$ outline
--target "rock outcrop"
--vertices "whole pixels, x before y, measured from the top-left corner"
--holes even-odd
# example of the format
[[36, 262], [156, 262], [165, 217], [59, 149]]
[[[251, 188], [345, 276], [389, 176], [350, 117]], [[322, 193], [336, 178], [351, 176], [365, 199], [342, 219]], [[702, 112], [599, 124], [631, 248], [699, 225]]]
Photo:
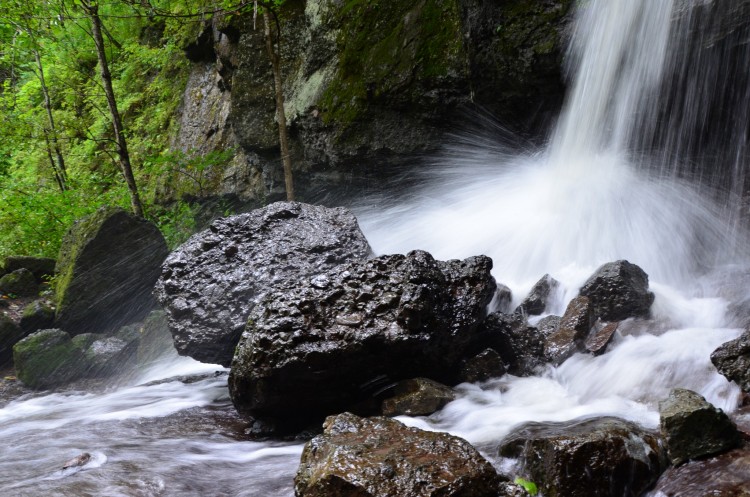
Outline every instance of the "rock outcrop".
[[539, 315], [544, 313], [548, 305], [548, 302], [553, 295], [555, 291], [559, 286], [559, 282], [553, 278], [547, 273], [533, 286], [528, 295], [516, 309], [515, 312], [527, 315]]
[[400, 496], [421, 497], [497, 497], [503, 495], [499, 491], [500, 478], [490, 464], [465, 440], [445, 433], [429, 432], [407, 427], [397, 421], [385, 417], [361, 418], [348, 413], [326, 419], [324, 433], [314, 438], [305, 445], [295, 482], [295, 496], [300, 497], [386, 497]]
[[534, 374], [538, 368], [547, 363], [544, 347], [547, 336], [552, 330], [548, 328], [540, 328], [529, 326], [525, 318], [519, 314], [512, 315], [495, 312], [488, 316], [483, 323], [480, 331], [485, 345], [499, 354], [502, 360], [507, 366], [507, 372], [519, 376], [529, 376]]
[[741, 444], [741, 437], [734, 424], [723, 411], [710, 404], [700, 395], [692, 391], [684, 389], [674, 389], [666, 400], [660, 402], [660, 426], [668, 448], [669, 457], [673, 464], [678, 465], [688, 460], [725, 451], [737, 447]]
[[296, 282], [295, 288], [269, 292], [250, 314], [235, 355], [229, 380], [230, 395], [239, 412], [258, 418], [272, 418], [283, 424], [295, 424], [347, 409], [392, 382], [415, 377], [426, 377], [449, 384], [457, 383], [462, 359], [478, 352], [478, 329], [497, 285], [490, 273], [493, 261], [482, 255], [463, 260], [436, 261], [427, 252], [415, 251], [405, 255], [392, 255], [340, 266]]
[[229, 366], [251, 310], [259, 299], [273, 291], [286, 292], [308, 283], [310, 278], [340, 264], [367, 259], [371, 250], [353, 215], [344, 208], [328, 208], [293, 202], [279, 202], [251, 212], [214, 221], [209, 228], [195, 235], [168, 256], [164, 263], [161, 276], [156, 285], [155, 294], [167, 313], [176, 348], [180, 354], [187, 355], [201, 361]]
[[105, 208], [100, 209], [93, 214], [77, 221], [64, 237], [57, 264], [56, 311], [55, 325], [73, 335], [90, 332], [99, 333], [117, 330], [125, 324], [143, 319], [157, 305], [151, 294], [160, 271], [160, 266], [168, 252], [166, 242], [157, 227], [150, 222], [136, 217], [120, 208]]
[[590, 497], [613, 496], [639, 497], [655, 482], [665, 467], [666, 458], [657, 435], [619, 418], [605, 417], [559, 423], [531, 423], [521, 426], [503, 441], [500, 452], [503, 456], [520, 458], [525, 478], [536, 483], [543, 495], [550, 497]]

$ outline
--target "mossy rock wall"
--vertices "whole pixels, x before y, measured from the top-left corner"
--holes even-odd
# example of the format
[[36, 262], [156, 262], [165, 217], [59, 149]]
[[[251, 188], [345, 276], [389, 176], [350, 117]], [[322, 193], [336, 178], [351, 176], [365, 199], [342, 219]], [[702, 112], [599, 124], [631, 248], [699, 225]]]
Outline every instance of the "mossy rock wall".
[[[564, 88], [562, 73], [563, 46], [572, 0], [505, 0], [418, 0], [412, 3], [393, 0], [287, 0], [279, 13], [285, 104], [289, 127], [298, 198], [325, 202], [314, 192], [338, 190], [342, 193], [357, 194], [366, 186], [387, 178], [418, 155], [431, 153], [442, 147], [445, 132], [460, 129], [464, 108], [483, 107], [510, 128], [542, 136], [561, 105]], [[281, 198], [284, 192], [279, 155], [273, 81], [260, 17], [255, 25], [250, 11], [215, 24], [217, 86], [230, 94], [230, 108], [224, 124], [242, 157], [225, 174], [217, 193], [254, 197], [265, 202]], [[207, 128], [217, 128], [212, 116], [207, 117]]]

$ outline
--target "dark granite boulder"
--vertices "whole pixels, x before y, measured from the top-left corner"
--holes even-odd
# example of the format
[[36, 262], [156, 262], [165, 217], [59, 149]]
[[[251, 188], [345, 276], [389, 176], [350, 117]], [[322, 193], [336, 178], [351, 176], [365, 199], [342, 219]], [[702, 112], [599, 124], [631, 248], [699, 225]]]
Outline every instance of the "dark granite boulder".
[[496, 351], [507, 366], [507, 372], [517, 376], [529, 376], [534, 374], [538, 368], [547, 362], [544, 353], [545, 331], [535, 327], [529, 326], [525, 318], [519, 314], [504, 314], [496, 312], [489, 315], [482, 324], [480, 332], [483, 342], [486, 346]]
[[707, 402], [702, 396], [692, 391], [684, 389], [674, 389], [666, 400], [662, 401], [659, 405], [661, 430], [667, 444], [670, 459], [674, 465], [678, 465], [688, 460], [725, 451], [741, 445], [741, 437], [736, 427], [724, 412]]
[[273, 418], [285, 424], [308, 420], [347, 409], [393, 381], [422, 376], [449, 384], [457, 383], [461, 361], [476, 352], [477, 328], [486, 315], [486, 307], [494, 295], [495, 282], [490, 273], [492, 261], [484, 256], [441, 262], [421, 250], [405, 255], [391, 255], [342, 266], [298, 281], [294, 289], [271, 292], [252, 310], [235, 355], [229, 380], [230, 395], [239, 411], [257, 418]]
[[97, 332], [115, 331], [125, 324], [143, 319], [156, 305], [151, 293], [162, 263], [168, 252], [165, 240], [154, 224], [134, 216], [119, 208], [105, 208], [100, 209], [93, 214], [77, 221], [64, 237], [57, 264], [56, 311], [55, 326], [74, 334]]
[[715, 350], [711, 355], [711, 361], [716, 367], [718, 371], [728, 379], [737, 383], [743, 391], [750, 393], [750, 330], [746, 330], [741, 336], [734, 340], [725, 343]]
[[520, 458], [524, 476], [535, 483], [546, 497], [592, 497], [613, 496], [640, 497], [657, 479], [665, 466], [665, 455], [657, 435], [619, 418], [605, 417], [558, 423], [529, 423], [518, 428], [503, 441], [500, 450], [501, 456]]
[[170, 255], [164, 263], [155, 293], [168, 315], [170, 328], [178, 352], [204, 362], [217, 363], [228, 366], [252, 308], [263, 295], [274, 290], [283, 291], [295, 289], [311, 277], [343, 263], [367, 259], [371, 250], [353, 215], [345, 208], [328, 208], [293, 202], [279, 202], [251, 212], [214, 221], [208, 229], [193, 236]]
[[618, 321], [633, 317], [647, 317], [654, 299], [654, 294], [648, 291], [648, 276], [641, 268], [625, 260], [620, 260], [602, 265], [586, 282], [580, 290], [580, 295], [588, 297], [591, 301], [594, 317], [607, 321]]
[[295, 482], [295, 496], [300, 497], [493, 497], [502, 496], [499, 487], [501, 480], [491, 465], [465, 440], [445, 433], [429, 432], [407, 427], [399, 422], [385, 417], [361, 418], [348, 413], [326, 419], [324, 433], [314, 438], [305, 445]]

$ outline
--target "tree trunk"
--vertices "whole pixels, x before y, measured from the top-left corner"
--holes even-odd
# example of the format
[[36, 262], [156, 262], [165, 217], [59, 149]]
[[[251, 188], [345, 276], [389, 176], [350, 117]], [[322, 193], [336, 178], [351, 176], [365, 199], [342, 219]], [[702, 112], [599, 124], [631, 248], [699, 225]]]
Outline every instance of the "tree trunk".
[[[45, 139], [52, 168], [61, 191], [66, 191], [67, 178], [65, 162], [60, 149], [56, 127], [51, 108], [51, 101], [45, 78], [40, 56], [38, 51], [35, 47], [34, 54], [38, 72], [38, 76], [44, 99], [44, 106], [48, 118], [49, 132], [45, 131]], [[53, 160], [52, 153], [54, 151], [55, 158]]]
[[282, 87], [282, 81], [280, 63], [280, 58], [274, 47], [273, 38], [271, 30], [271, 21], [269, 7], [264, 7], [263, 12], [267, 50], [271, 61], [274, 79], [275, 91], [276, 110], [279, 132], [279, 141], [284, 173], [287, 200], [294, 201], [294, 192], [291, 162], [291, 158], [289, 150], [287, 128]]
[[92, 27], [92, 34], [96, 47], [100, 69], [100, 74], [105, 92], [112, 120], [113, 128], [118, 150], [120, 168], [129, 189], [133, 213], [137, 216], [144, 217], [144, 211], [133, 174], [127, 145], [112, 85], [112, 80], [107, 61], [102, 31], [101, 21], [98, 15], [98, 4], [89, 0], [82, 0], [81, 3], [91, 21]]

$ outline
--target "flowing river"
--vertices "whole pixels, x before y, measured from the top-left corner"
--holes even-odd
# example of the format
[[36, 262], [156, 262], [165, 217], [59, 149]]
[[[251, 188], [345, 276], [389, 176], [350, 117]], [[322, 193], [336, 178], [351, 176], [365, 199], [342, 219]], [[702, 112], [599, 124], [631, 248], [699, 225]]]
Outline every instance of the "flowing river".
[[[527, 421], [559, 421], [594, 415], [618, 415], [653, 429], [658, 423], [658, 404], [674, 386], [693, 389], [727, 412], [735, 411], [741, 393], [714, 370], [708, 357], [717, 346], [740, 335], [729, 311], [731, 304], [748, 300], [748, 261], [741, 249], [748, 240], [738, 221], [748, 106], [739, 106], [731, 128], [710, 132], [717, 113], [703, 112], [705, 98], [747, 104], [747, 87], [731, 88], [732, 81], [746, 81], [737, 75], [715, 78], [723, 63], [699, 57], [698, 48], [714, 50], [723, 25], [697, 26], [698, 9], [712, 9], [714, 2], [699, 0], [592, 0], [580, 3], [569, 49], [570, 94], [547, 148], [521, 152], [498, 141], [491, 131], [459, 134], [420, 179], [421, 186], [399, 200], [379, 199], [352, 207], [377, 254], [425, 249], [441, 260], [483, 254], [493, 257], [495, 278], [512, 289], [516, 304], [545, 272], [562, 282], [550, 312], [559, 315], [587, 277], [602, 263], [625, 258], [647, 271], [655, 298], [652, 321], [625, 325], [606, 354], [598, 357], [578, 355], [531, 378], [504, 377], [479, 384], [459, 385], [459, 398], [428, 418], [399, 418], [411, 426], [451, 432], [472, 442], [500, 467], [509, 467], [491, 450], [515, 425]], [[20, 397], [0, 406], [0, 496], [293, 496], [293, 478], [302, 448], [301, 443], [247, 440], [242, 420], [233, 411], [226, 387], [226, 370], [167, 353], [152, 369], [125, 383], [89, 392], [71, 391]], [[85, 451], [93, 456], [83, 468], [60, 469], [65, 461]], [[701, 126], [708, 128], [700, 145], [691, 138]], [[688, 29], [695, 37], [691, 50], [684, 47]], [[703, 153], [718, 142], [721, 154]]]

